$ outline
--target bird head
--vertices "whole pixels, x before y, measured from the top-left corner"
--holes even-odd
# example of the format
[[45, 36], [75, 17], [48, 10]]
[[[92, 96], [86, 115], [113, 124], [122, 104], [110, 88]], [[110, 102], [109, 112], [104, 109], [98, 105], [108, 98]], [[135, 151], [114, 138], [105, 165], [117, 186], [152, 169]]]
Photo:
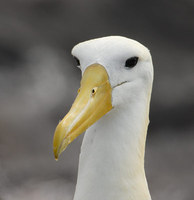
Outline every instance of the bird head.
[[56, 128], [54, 136], [53, 145], [54, 154], [56, 159], [66, 148], [70, 143], [94, 123], [113, 109], [123, 105], [123, 101], [127, 101], [133, 98], [139, 90], [145, 91], [147, 93], [151, 93], [151, 89], [153, 78], [153, 69], [151, 56], [148, 49], [144, 46], [136, 41], [120, 36], [109, 36], [80, 43], [73, 48], [72, 53], [77, 62], [77, 66], [82, 70], [82, 78], [78, 92], [78, 94], [70, 110], [65, 117], [61, 120]]

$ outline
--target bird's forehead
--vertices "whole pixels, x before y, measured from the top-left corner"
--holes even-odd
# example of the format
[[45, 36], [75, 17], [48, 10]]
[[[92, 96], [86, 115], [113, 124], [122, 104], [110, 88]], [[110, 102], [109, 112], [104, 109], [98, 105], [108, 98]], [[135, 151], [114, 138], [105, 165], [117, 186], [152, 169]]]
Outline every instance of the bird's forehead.
[[[136, 56], [140, 59], [145, 61], [151, 59], [151, 57], [148, 49], [138, 42], [134, 40], [119, 36], [108, 36], [110, 37], [98, 38], [100, 39], [95, 39], [80, 43], [74, 47], [71, 54], [79, 59], [81, 64], [80, 67], [83, 73], [88, 66], [92, 64], [97, 63], [103, 65], [109, 74], [111, 85], [115, 85], [115, 83], [120, 82], [121, 77], [119, 77], [119, 72], [122, 71], [122, 66], [124, 66], [126, 60], [131, 57]], [[115, 69], [116, 71], [118, 73], [115, 73]]]
[[116, 58], [114, 57], [121, 58], [126, 58], [132, 56], [136, 56], [144, 58], [144, 59], [149, 58], [149, 53], [148, 49], [138, 42], [134, 40], [119, 36], [108, 36], [110, 37], [106, 37], [95, 39], [80, 43], [73, 48], [72, 53], [73, 55], [78, 57], [83, 60], [91, 59], [95, 59], [106, 58], [106, 59], [111, 58]]

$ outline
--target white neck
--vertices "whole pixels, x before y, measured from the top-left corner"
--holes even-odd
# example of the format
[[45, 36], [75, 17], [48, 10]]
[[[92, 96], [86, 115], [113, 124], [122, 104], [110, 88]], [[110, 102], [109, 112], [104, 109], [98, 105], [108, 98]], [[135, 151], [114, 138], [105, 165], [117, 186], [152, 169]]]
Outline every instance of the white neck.
[[150, 96], [145, 92], [143, 92], [127, 103], [117, 107], [112, 110], [86, 131], [81, 150], [79, 168], [78, 177], [74, 200], [149, 200], [151, 199], [148, 188], [144, 168], [144, 161], [145, 143], [149, 118], [148, 119]]

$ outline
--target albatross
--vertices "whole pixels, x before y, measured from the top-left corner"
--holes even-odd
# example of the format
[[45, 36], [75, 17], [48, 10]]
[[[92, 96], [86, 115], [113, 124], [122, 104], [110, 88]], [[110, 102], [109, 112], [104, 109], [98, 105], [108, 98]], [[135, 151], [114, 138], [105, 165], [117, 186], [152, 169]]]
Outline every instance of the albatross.
[[53, 141], [53, 149], [56, 160], [70, 143], [82, 133], [86, 131], [83, 139], [79, 161], [78, 177], [74, 196], [74, 200], [149, 200], [151, 199], [145, 174], [144, 165], [145, 144], [149, 119], [149, 110], [153, 79], [153, 70], [152, 59], [149, 50], [137, 41], [125, 37], [117, 36], [110, 36], [91, 40], [80, 43], [73, 48], [72, 53], [76, 60], [78, 66], [82, 72], [82, 77], [78, 94], [70, 110], [67, 114], [59, 123], [56, 128]]

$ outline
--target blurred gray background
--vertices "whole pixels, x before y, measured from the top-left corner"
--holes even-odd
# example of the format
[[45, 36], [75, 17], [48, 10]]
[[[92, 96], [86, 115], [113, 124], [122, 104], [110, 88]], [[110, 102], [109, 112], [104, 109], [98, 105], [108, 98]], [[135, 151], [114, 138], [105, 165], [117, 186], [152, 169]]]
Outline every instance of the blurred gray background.
[[63, 154], [58, 162], [55, 161], [52, 151], [52, 140], [55, 128], [58, 122], [66, 113], [70, 107], [76, 95], [81, 75], [80, 70], [76, 68], [70, 52], [72, 47], [79, 42], [93, 38], [111, 35], [122, 35], [137, 40], [147, 46], [152, 54], [155, 70], [155, 78], [151, 105], [150, 122], [147, 141], [145, 162], [148, 181], [153, 200], [194, 200], [194, 78], [194, 0], [173, 0], [169, 1], [141, 0], [92, 0], [0, 0], [0, 7], [0, 200], [69, 200], [73, 197], [76, 181], [78, 160], [82, 136], [71, 144]]

